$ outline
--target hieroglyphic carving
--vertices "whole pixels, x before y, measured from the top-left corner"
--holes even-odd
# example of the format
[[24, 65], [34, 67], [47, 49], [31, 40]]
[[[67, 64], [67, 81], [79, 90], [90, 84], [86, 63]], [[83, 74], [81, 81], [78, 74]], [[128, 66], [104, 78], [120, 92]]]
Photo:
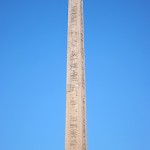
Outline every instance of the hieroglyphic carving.
[[76, 150], [77, 148], [77, 114], [77, 106], [76, 89], [75, 82], [79, 81], [78, 80], [78, 60], [77, 43], [78, 36], [77, 29], [77, 6], [72, 6], [70, 14], [70, 28], [69, 32], [70, 40], [70, 45], [69, 58], [69, 75], [70, 81], [68, 86], [70, 94], [70, 130], [69, 128], [70, 135], [69, 144], [70, 142], [69, 149], [72, 150]]
[[75, 149], [76, 148], [77, 138], [77, 115], [76, 117], [77, 109], [77, 103], [74, 98], [74, 96], [73, 94], [70, 100], [70, 111], [71, 109], [70, 114], [70, 147], [71, 149]]
[[66, 150], [87, 150], [86, 139], [86, 109], [85, 104], [86, 106], [85, 89], [85, 79], [84, 58], [84, 42], [83, 21], [83, 10], [82, 6], [83, 1], [81, 0], [69, 0], [69, 16], [68, 45], [68, 63], [69, 61], [67, 72], [67, 94], [68, 104], [67, 109], [69, 110], [67, 116], [68, 117], [67, 122], [67, 133], [66, 133], [68, 141], [66, 141], [67, 145], [66, 146]]

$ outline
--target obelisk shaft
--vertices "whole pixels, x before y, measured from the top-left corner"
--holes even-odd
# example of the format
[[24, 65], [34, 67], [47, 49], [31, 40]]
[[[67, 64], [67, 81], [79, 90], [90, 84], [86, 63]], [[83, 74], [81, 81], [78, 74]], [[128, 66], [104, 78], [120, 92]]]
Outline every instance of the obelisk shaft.
[[66, 137], [65, 150], [87, 150], [87, 143], [86, 124], [86, 104], [85, 83], [85, 74], [84, 53], [84, 42], [83, 21], [83, 0], [69, 0], [68, 19], [68, 41], [67, 62], [67, 81], [66, 102]]

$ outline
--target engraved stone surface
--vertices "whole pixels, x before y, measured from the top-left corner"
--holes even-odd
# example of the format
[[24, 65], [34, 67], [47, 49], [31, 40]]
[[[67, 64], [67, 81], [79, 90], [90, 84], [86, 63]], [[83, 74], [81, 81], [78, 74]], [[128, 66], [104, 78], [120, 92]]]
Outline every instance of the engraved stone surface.
[[68, 9], [68, 41], [67, 62], [67, 80], [66, 101], [66, 137], [65, 150], [87, 150], [87, 145], [86, 114], [86, 104], [85, 83], [85, 74], [84, 53], [84, 42], [83, 21], [83, 0], [69, 0]]

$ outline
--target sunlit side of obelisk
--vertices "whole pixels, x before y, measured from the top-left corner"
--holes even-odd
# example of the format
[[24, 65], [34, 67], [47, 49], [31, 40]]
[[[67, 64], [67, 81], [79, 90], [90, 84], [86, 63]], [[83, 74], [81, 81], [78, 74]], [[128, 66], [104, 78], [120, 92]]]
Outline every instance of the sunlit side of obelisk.
[[87, 139], [86, 120], [86, 104], [85, 83], [85, 73], [84, 52], [84, 41], [83, 20], [83, 0], [68, 0], [68, 40], [67, 61], [67, 80], [66, 101], [66, 129], [65, 146], [65, 150], [87, 150]]

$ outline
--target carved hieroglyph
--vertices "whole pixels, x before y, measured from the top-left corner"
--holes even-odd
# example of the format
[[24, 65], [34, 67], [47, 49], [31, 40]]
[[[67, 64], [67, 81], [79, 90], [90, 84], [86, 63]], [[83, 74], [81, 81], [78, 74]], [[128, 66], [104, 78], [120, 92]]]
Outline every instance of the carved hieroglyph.
[[67, 81], [66, 102], [66, 137], [65, 150], [87, 150], [87, 145], [86, 124], [86, 106], [85, 85], [85, 75], [84, 54], [84, 42], [83, 21], [83, 0], [69, 0], [69, 2], [68, 7], [69, 5], [68, 14], [68, 41], [67, 62]]

